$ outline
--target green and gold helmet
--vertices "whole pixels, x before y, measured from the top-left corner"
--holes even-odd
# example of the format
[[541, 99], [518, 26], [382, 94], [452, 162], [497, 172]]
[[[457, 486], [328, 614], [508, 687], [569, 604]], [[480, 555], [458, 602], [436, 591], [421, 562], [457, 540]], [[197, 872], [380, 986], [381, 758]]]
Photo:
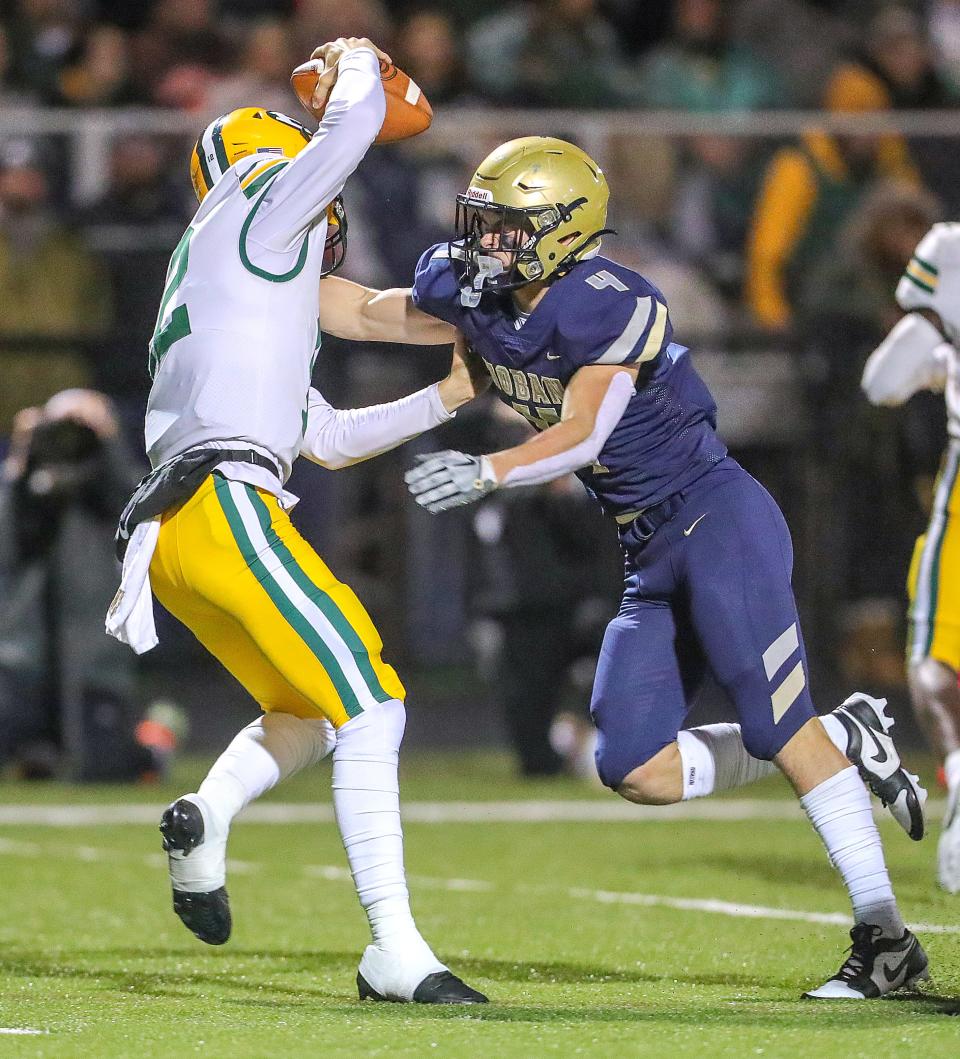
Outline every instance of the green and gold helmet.
[[[478, 167], [466, 192], [457, 196], [457, 242], [451, 246], [451, 257], [465, 264], [461, 293], [464, 304], [477, 304], [483, 291], [505, 291], [558, 276], [584, 258], [597, 253], [602, 235], [612, 230], [605, 228], [609, 190], [602, 170], [583, 150], [558, 138], [531, 136], [508, 141], [492, 152]], [[500, 259], [503, 254], [510, 256], [508, 266]], [[490, 256], [494, 248], [500, 257]]]

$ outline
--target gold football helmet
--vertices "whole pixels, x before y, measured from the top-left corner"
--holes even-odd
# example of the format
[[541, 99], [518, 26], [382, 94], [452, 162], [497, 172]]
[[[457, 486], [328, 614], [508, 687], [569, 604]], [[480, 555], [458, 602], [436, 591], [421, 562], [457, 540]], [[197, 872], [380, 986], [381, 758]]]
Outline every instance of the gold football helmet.
[[259, 107], [238, 108], [210, 123], [195, 145], [191, 158], [191, 178], [198, 201], [202, 201], [226, 170], [242, 158], [261, 153], [266, 161], [271, 157], [293, 157], [310, 142], [312, 135], [301, 123], [285, 115]]
[[[529, 136], [509, 141], [492, 152], [478, 167], [466, 192], [457, 196], [457, 243], [451, 247], [451, 256], [466, 263], [462, 295], [465, 304], [476, 304], [484, 290], [509, 290], [562, 274], [580, 260], [597, 252], [602, 235], [613, 230], [605, 228], [609, 189], [602, 170], [583, 150], [568, 142], [552, 137]], [[491, 255], [491, 249], [509, 256], [509, 265]]]
[[[195, 145], [191, 157], [191, 179], [197, 198], [200, 203], [227, 169], [244, 157], [260, 154], [265, 161], [275, 158], [293, 158], [310, 142], [313, 134], [300, 122], [285, 115], [259, 107], [248, 107], [235, 110], [217, 119], [208, 126]], [[343, 264], [347, 248], [347, 218], [342, 196], [338, 196], [327, 207], [327, 231], [321, 276], [329, 275]]]

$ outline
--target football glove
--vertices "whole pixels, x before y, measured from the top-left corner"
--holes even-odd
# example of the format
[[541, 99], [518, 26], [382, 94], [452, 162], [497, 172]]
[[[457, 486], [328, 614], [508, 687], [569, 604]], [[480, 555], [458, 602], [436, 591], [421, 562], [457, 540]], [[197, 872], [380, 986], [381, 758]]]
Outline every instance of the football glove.
[[497, 483], [486, 457], [473, 456], [453, 450], [446, 450], [438, 452], [417, 455], [419, 465], [406, 473], [405, 480], [409, 490], [418, 504], [435, 513], [477, 501], [498, 487]]

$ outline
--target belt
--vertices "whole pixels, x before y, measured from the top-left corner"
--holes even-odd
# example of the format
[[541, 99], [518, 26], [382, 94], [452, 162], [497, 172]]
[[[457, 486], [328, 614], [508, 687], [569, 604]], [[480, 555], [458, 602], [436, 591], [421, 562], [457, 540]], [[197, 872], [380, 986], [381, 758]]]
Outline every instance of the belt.
[[225, 462], [252, 464], [280, 475], [280, 470], [277, 462], [252, 449], [225, 450], [199, 447], [180, 454], [149, 473], [139, 483], [126, 505], [120, 518], [115, 540], [118, 558], [122, 560], [129, 539], [137, 525], [161, 514], [170, 508], [186, 502], [195, 492], [205, 478], [219, 465]]
[[640, 511], [616, 516], [616, 520], [621, 526], [623, 531], [633, 528], [639, 541], [645, 541], [652, 537], [658, 528], [671, 520], [683, 505], [686, 499], [686, 494], [681, 491], [669, 496], [659, 503], [651, 506]]

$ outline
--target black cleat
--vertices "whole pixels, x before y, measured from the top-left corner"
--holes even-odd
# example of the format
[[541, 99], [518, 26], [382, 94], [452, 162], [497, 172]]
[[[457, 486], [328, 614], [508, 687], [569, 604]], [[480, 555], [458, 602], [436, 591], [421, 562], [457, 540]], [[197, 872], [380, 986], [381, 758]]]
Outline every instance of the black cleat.
[[853, 1000], [874, 999], [903, 988], [912, 990], [920, 982], [929, 978], [927, 957], [917, 938], [907, 929], [900, 938], [884, 938], [880, 927], [867, 923], [857, 923], [850, 932], [852, 943], [848, 957], [835, 975], [818, 988], [802, 994], [805, 999], [848, 999]]
[[[232, 925], [228, 894], [224, 885], [206, 893], [180, 890], [173, 886], [173, 908], [183, 923], [199, 940], [212, 945], [223, 945], [230, 937]], [[204, 821], [199, 807], [188, 799], [182, 798], [171, 804], [164, 812], [159, 827], [162, 837], [163, 848], [168, 854], [172, 875], [178, 864], [204, 843], [205, 832]]]
[[[488, 1003], [488, 997], [466, 985], [461, 979], [448, 970], [431, 973], [421, 981], [413, 993], [413, 1002], [428, 1004], [456, 1004], [460, 1005]], [[385, 996], [374, 990], [358, 971], [357, 978], [357, 985], [360, 1000], [389, 1001], [393, 999]]]
[[173, 909], [184, 924], [200, 940], [211, 945], [222, 945], [230, 938], [232, 922], [227, 891], [224, 886], [207, 893], [196, 892], [192, 893], [173, 890]]

